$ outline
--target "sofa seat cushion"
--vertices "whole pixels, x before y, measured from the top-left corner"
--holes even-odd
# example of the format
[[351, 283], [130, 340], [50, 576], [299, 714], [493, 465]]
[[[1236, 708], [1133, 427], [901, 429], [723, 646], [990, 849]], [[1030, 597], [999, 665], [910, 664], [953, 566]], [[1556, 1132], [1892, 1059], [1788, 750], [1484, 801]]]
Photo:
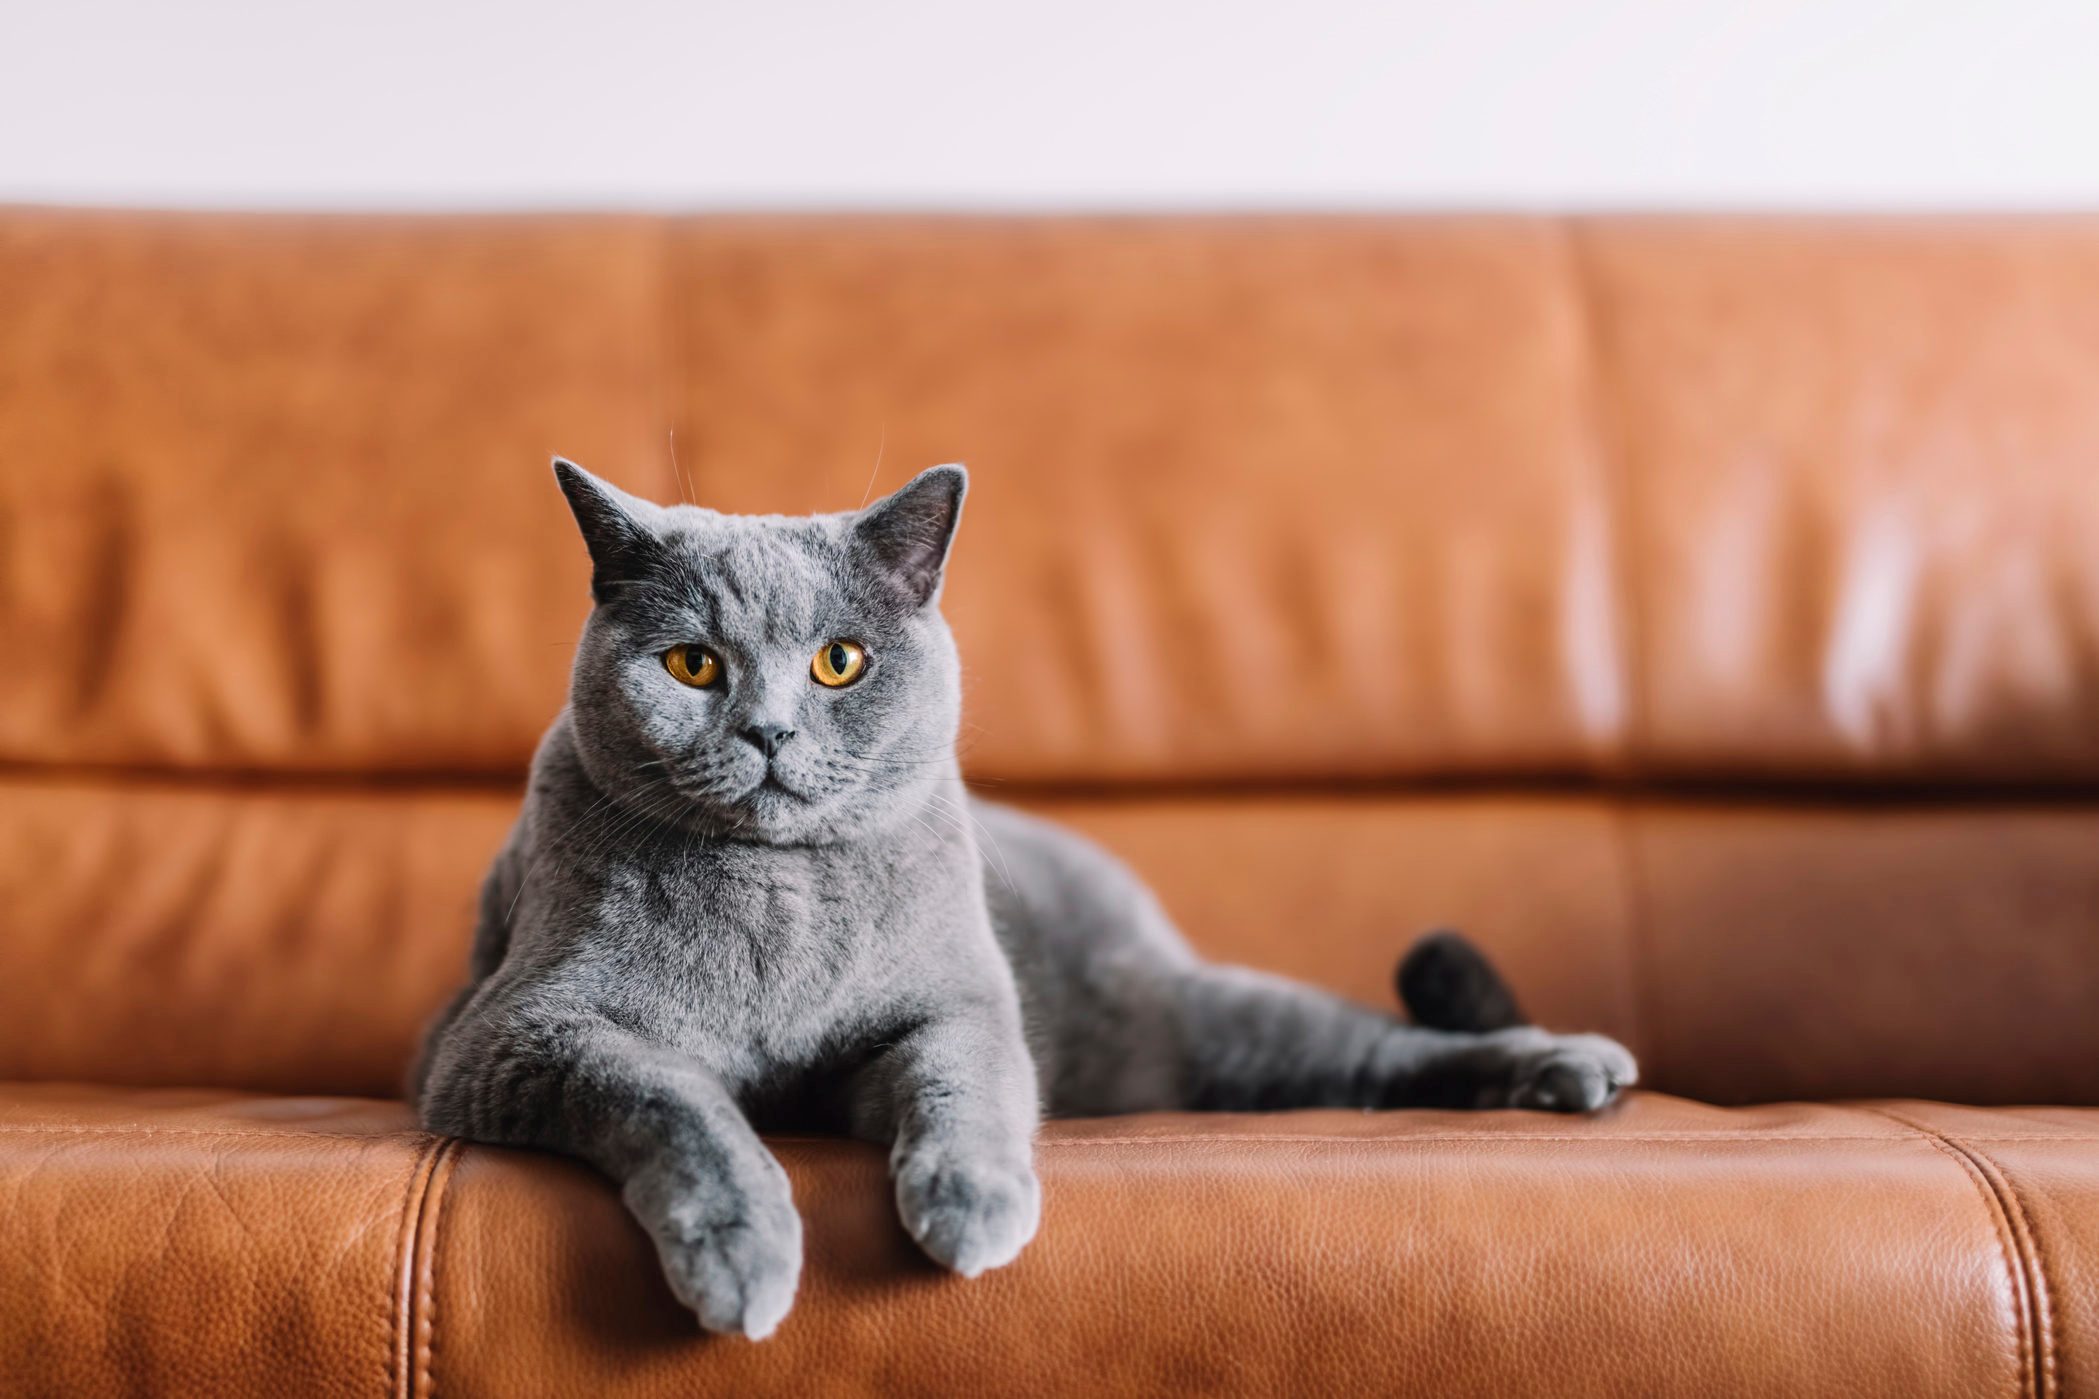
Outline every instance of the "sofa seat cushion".
[[808, 1260], [796, 1313], [764, 1344], [706, 1338], [668, 1296], [644, 1239], [604, 1180], [566, 1160], [429, 1138], [399, 1103], [15, 1084], [0, 1090], [0, 1367], [16, 1393], [491, 1395], [1116, 1392], [1775, 1393], [2071, 1395], [2099, 1390], [2099, 1110], [1954, 1108], [1917, 1102], [1720, 1109], [1644, 1094], [1591, 1121], [1526, 1114], [1308, 1112], [1265, 1116], [1158, 1116], [1051, 1124], [1042, 1134], [1045, 1228], [1017, 1265], [969, 1282], [920, 1260], [894, 1220], [879, 1151], [856, 1142], [779, 1140], [806, 1221]]

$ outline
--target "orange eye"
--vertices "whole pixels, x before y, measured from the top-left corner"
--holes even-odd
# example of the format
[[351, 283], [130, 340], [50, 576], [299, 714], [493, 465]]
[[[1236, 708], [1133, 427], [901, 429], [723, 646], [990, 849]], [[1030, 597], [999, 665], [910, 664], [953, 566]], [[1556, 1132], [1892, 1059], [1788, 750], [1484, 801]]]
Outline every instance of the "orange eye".
[[706, 688], [715, 684], [720, 675], [721, 667], [716, 655], [697, 645], [679, 645], [664, 654], [664, 664], [669, 673], [681, 683], [694, 688]]
[[812, 662], [812, 678], [822, 685], [833, 688], [849, 685], [860, 677], [866, 667], [866, 653], [859, 644], [846, 640], [832, 640], [819, 649]]

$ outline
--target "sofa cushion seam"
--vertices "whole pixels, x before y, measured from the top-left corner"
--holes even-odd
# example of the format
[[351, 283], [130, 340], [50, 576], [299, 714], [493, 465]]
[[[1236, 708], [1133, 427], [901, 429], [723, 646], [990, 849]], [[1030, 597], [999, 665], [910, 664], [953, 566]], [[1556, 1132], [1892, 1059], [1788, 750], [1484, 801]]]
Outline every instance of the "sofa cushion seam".
[[[1179, 1143], [1225, 1144], [1238, 1143], [1490, 1143], [1497, 1142], [1676, 1143], [1749, 1144], [1764, 1142], [1887, 1142], [1913, 1140], [1915, 1134], [1817, 1133], [1772, 1134], [1683, 1132], [1630, 1135], [1563, 1133], [1398, 1134], [1375, 1137], [1323, 1134], [1225, 1133], [1143, 1136], [1040, 1138], [1037, 1145], [1050, 1146]], [[421, 1141], [425, 1151], [435, 1139], [419, 1133], [395, 1132], [365, 1135], [351, 1133], [237, 1129], [175, 1129], [120, 1125], [0, 1124], [0, 1134], [40, 1134], [128, 1136], [186, 1136], [237, 1139], [345, 1142]], [[2099, 1144], [2099, 1134], [1963, 1135], [1967, 1143]], [[850, 1144], [850, 1139], [802, 1136], [766, 1138], [775, 1143]]]
[[1978, 1155], [1993, 1168], [2001, 1179], [2012, 1208], [2015, 1227], [2025, 1238], [2033, 1260], [2034, 1306], [2041, 1343], [2041, 1377], [2045, 1384], [2045, 1394], [2052, 1397], [2064, 1392], [2053, 1316], [2054, 1294], [2047, 1254], [2038, 1231], [2031, 1224], [2019, 1188], [2009, 1172], [1987, 1153], [1977, 1151]]
[[25, 1123], [21, 1124], [0, 1124], [0, 1134], [43, 1134], [108, 1135], [233, 1138], [322, 1140], [363, 1142], [397, 1140], [420, 1142], [425, 1149], [438, 1139], [429, 1134], [413, 1130], [393, 1130], [371, 1133], [290, 1129], [206, 1128], [163, 1127], [128, 1123], [102, 1124]]
[[1193, 1144], [1224, 1146], [1239, 1144], [1307, 1144], [1389, 1146], [1425, 1144], [1572, 1143], [1603, 1145], [1655, 1144], [1722, 1145], [1754, 1145], [1767, 1143], [1848, 1142], [1906, 1143], [1916, 1141], [1915, 1136], [1895, 1134], [1649, 1135], [1634, 1136], [1597, 1134], [1485, 1133], [1473, 1135], [1416, 1135], [1366, 1136], [1253, 1134], [1038, 1138], [1038, 1147], [1059, 1148], [1116, 1145]]
[[430, 1370], [434, 1304], [430, 1266], [435, 1252], [429, 1245], [440, 1219], [445, 1186], [461, 1145], [457, 1139], [439, 1139], [429, 1154], [429, 1164], [416, 1199], [415, 1217], [400, 1284], [403, 1306], [403, 1338], [399, 1353], [403, 1369], [399, 1392], [409, 1399], [428, 1399], [434, 1392]]
[[2063, 1392], [2053, 1313], [2053, 1289], [2047, 1255], [2038, 1230], [2033, 1227], [2022, 1195], [2010, 1172], [1994, 1157], [1976, 1147], [1980, 1139], [1940, 1132], [1941, 1137], [1975, 1159], [2004, 1203], [2013, 1233], [2029, 1263], [2029, 1291], [2032, 1301], [2039, 1369], [2036, 1380], [2036, 1392], [2047, 1397]]
[[2016, 1319], [2019, 1394], [2045, 1399], [2041, 1387], [2041, 1365], [2038, 1358], [2039, 1324], [2034, 1292], [2033, 1269], [2012, 1224], [2010, 1207], [1972, 1152], [1942, 1132], [1886, 1108], [1863, 1105], [1863, 1109], [1908, 1128], [1959, 1165], [1983, 1198], [2012, 1288]]
[[1628, 989], [1634, 1022], [1633, 1035], [1647, 1081], [1657, 1081], [1665, 1058], [1661, 1046], [1661, 1017], [1652, 972], [1654, 937], [1646, 867], [1636, 826], [1639, 813], [1634, 801], [1622, 793], [1611, 796], [1608, 813], [1627, 922], [1625, 943], [1628, 972]]
[[[1588, 444], [1604, 492], [1609, 546], [1608, 562], [1622, 710], [1611, 766], [1621, 778], [1638, 778], [1648, 746], [1650, 687], [1644, 655], [1648, 608], [1640, 566], [1642, 516], [1621, 388], [1609, 370], [1603, 299], [1581, 225], [1564, 216], [1554, 224], [1573, 317], [1583, 418]], [[1623, 945], [1634, 1045], [1651, 1081], [1664, 1061], [1659, 1034], [1658, 994], [1652, 971], [1652, 933], [1644, 867], [1633, 828], [1634, 812], [1621, 792], [1610, 799], [1609, 812], [1627, 925]]]
[[422, 1201], [422, 1191], [437, 1145], [434, 1139], [419, 1144], [404, 1184], [399, 1211], [394, 1254], [395, 1275], [387, 1306], [388, 1318], [385, 1368], [390, 1377], [390, 1391], [400, 1399], [408, 1394], [408, 1313], [410, 1309], [408, 1283], [413, 1264], [416, 1227]]
[[1621, 776], [1636, 777], [1642, 770], [1649, 743], [1650, 689], [1645, 663], [1647, 604], [1638, 558], [1642, 518], [1622, 387], [1615, 374], [1606, 374], [1609, 361], [1603, 324], [1606, 309], [1582, 222], [1569, 216], [1554, 221], [1573, 313], [1580, 365], [1582, 410], [1586, 435], [1608, 498], [1613, 553], [1612, 574], [1623, 702], [1626, 707], [1614, 765]]

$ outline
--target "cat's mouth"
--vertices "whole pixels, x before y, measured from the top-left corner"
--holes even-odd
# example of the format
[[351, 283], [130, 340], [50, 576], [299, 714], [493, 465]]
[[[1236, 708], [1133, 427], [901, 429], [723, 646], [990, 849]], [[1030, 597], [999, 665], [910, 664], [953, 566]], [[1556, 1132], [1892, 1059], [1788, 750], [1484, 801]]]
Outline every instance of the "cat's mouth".
[[783, 800], [799, 803], [807, 801], [807, 794], [784, 777], [777, 765], [769, 764], [762, 776], [733, 799], [733, 804], [740, 806], [760, 806]]
[[784, 779], [776, 769], [769, 767], [758, 780], [738, 790], [725, 791], [718, 785], [675, 784], [682, 795], [701, 805], [727, 811], [764, 805], [784, 800], [800, 803], [808, 801], [807, 794]]

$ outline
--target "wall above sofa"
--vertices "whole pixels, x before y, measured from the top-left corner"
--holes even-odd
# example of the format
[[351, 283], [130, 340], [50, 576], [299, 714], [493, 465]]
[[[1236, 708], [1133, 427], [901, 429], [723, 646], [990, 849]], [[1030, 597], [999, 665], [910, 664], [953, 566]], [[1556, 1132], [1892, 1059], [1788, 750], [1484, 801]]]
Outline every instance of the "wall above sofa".
[[2089, 207], [2099, 193], [2087, 135], [2099, 127], [2099, 90], [2089, 80], [2099, 8], [1872, 0], [1687, 7], [1661, 0], [1456, 6], [1425, 0], [1288, 6], [1080, 0], [1050, 8], [920, 0], [876, 6], [624, 5], [582, 19], [572, 5], [389, 0], [348, 8], [113, 0], [93, 5], [15, 7], [0, 54], [0, 201], [288, 207], [1553, 207]]

